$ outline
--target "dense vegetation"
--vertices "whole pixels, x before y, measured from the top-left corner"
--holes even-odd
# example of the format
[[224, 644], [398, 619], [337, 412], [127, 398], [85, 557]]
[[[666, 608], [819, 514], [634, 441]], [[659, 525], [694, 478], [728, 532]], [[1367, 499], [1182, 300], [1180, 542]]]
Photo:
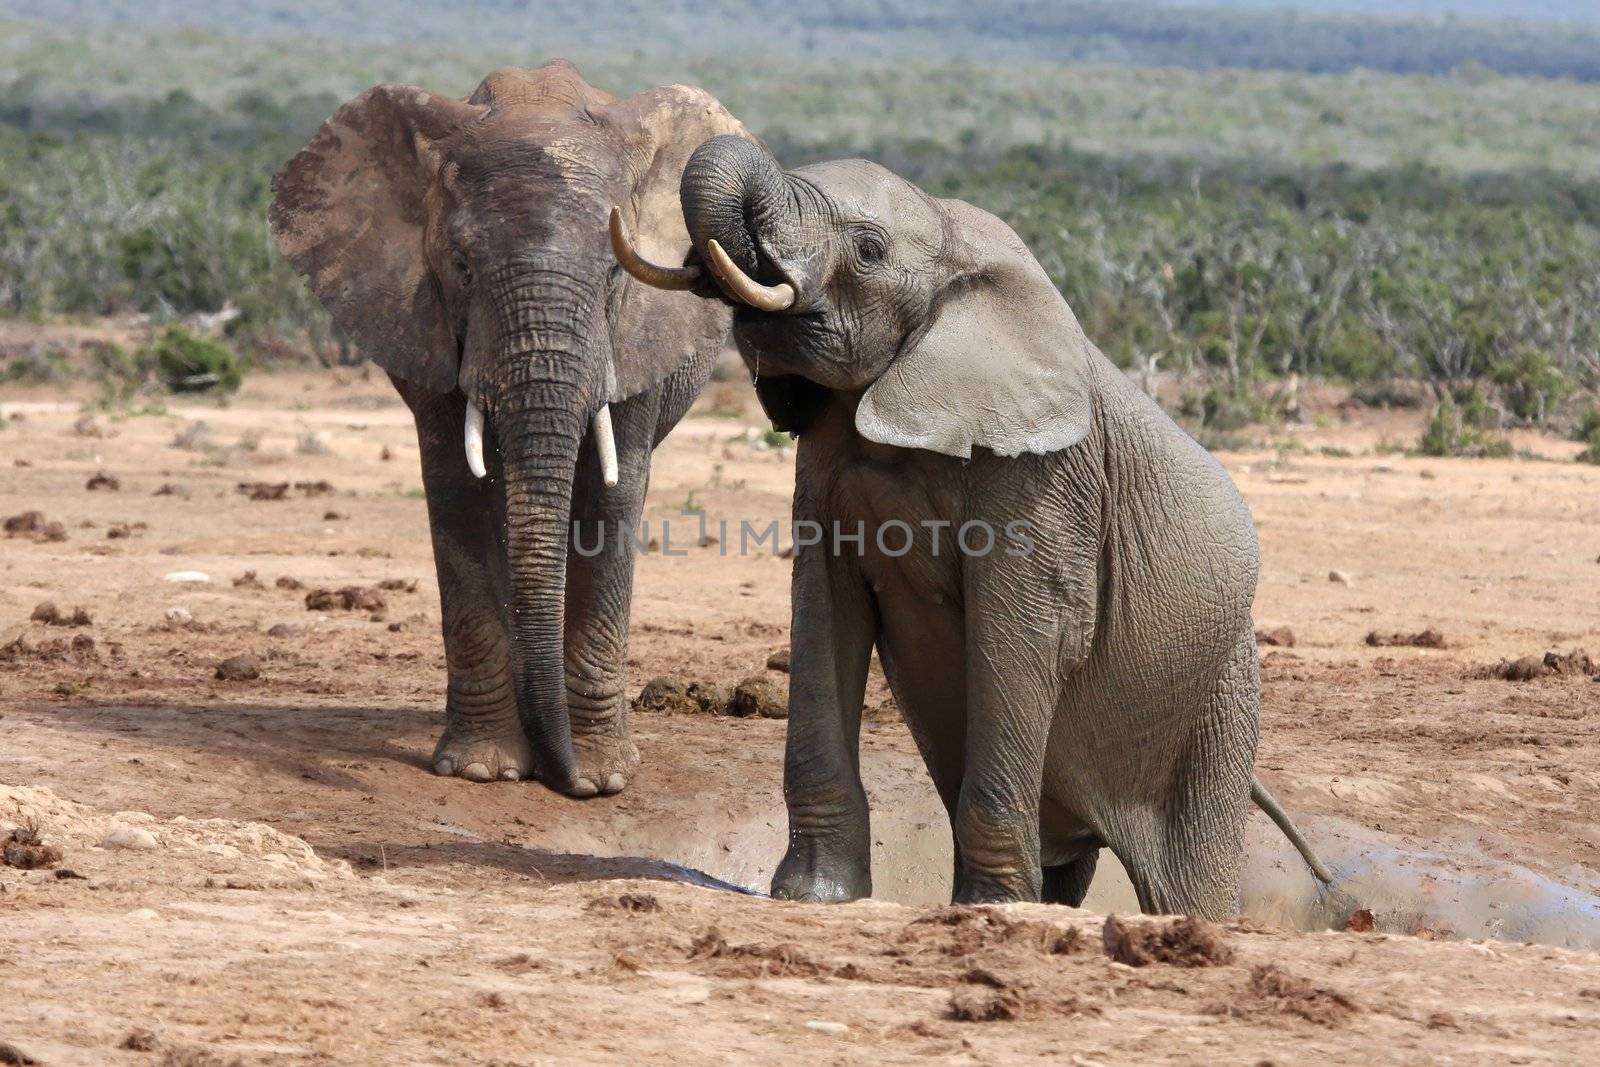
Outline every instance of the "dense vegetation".
[[[1600, 375], [1600, 85], [1498, 77], [1481, 66], [1439, 77], [1004, 64], [911, 60], [886, 65], [793, 56], [579, 54], [590, 80], [620, 91], [677, 79], [705, 85], [765, 136], [786, 163], [862, 154], [903, 172], [938, 195], [960, 196], [995, 211], [1017, 226], [1105, 351], [1122, 366], [1189, 372], [1191, 413], [1218, 427], [1262, 416], [1262, 380], [1294, 373], [1376, 384], [1397, 376], [1426, 379], [1452, 401], [1439, 437], [1470, 451], [1478, 424], [1580, 414]], [[321, 310], [274, 252], [264, 222], [271, 173], [343, 99], [379, 80], [403, 80], [464, 94], [486, 70], [506, 62], [536, 63], [549, 53], [393, 44], [355, 48], [328, 39], [246, 40], [199, 31], [106, 30], [89, 36], [18, 24], [0, 45], [0, 217], [0, 314], [145, 312], [162, 317], [237, 307], [229, 340], [248, 356], [339, 351]], [[936, 1], [918, 6], [927, 19], [951, 19], [972, 8]], [[881, 21], [905, 5], [891, 0], [872, 9]]]

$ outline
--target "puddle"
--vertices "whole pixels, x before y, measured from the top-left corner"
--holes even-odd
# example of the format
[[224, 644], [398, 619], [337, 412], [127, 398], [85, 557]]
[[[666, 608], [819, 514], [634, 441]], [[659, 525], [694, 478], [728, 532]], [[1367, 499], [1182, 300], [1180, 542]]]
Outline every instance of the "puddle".
[[[1522, 866], [1486, 858], [1469, 830], [1428, 850], [1409, 848], [1392, 836], [1331, 817], [1301, 816], [1296, 820], [1338, 878], [1336, 894], [1324, 894], [1292, 848], [1261, 813], [1252, 813], [1246, 841], [1247, 859], [1241, 882], [1242, 913], [1275, 925], [1315, 931], [1340, 924], [1356, 907], [1372, 911], [1377, 931], [1457, 939], [1495, 939], [1536, 942], [1576, 949], [1600, 950], [1600, 876], [1575, 870], [1568, 885]], [[565, 853], [609, 856], [612, 862], [643, 857], [672, 865], [657, 876], [720, 883], [764, 893], [785, 846], [786, 818], [780, 801], [768, 808], [655, 821], [614, 821], [609, 827], [562, 828], [547, 845]], [[908, 795], [902, 780], [894, 791], [873, 795], [874, 897], [909, 904], [940, 904], [949, 901], [951, 846], [946, 814], [931, 791]], [[1103, 913], [1137, 911], [1136, 896], [1121, 864], [1106, 850], [1084, 907]]]

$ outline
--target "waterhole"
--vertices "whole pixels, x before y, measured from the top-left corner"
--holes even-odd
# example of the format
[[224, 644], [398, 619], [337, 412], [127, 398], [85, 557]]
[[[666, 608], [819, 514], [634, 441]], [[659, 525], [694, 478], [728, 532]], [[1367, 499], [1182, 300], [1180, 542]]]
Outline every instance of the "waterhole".
[[[1445, 939], [1492, 939], [1550, 944], [1575, 949], [1600, 950], [1600, 880], [1593, 872], [1573, 870], [1556, 879], [1519, 864], [1485, 857], [1483, 841], [1468, 830], [1423, 850], [1391, 836], [1335, 817], [1297, 816], [1298, 824], [1336, 876], [1335, 892], [1323, 892], [1299, 856], [1264, 816], [1253, 811], [1246, 837], [1246, 860], [1241, 882], [1242, 913], [1274, 925], [1313, 931], [1343, 926], [1356, 909], [1369, 911], [1375, 930]], [[770, 807], [738, 812], [714, 811], [613, 823], [598, 834], [595, 827], [563, 835], [562, 851], [612, 857], [641, 857], [664, 865], [653, 873], [764, 893], [786, 843], [786, 817], [779, 798]], [[946, 814], [931, 789], [911, 790], [901, 781], [892, 790], [869, 791], [872, 803], [874, 897], [910, 905], [949, 902], [952, 843]], [[1124, 869], [1106, 849], [1084, 907], [1103, 913], [1137, 911], [1136, 897]]]

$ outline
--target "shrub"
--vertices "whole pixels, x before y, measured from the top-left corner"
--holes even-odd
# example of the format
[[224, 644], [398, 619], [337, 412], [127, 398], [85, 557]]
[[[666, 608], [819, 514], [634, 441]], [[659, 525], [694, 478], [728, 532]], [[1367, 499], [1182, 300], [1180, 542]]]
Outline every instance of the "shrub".
[[1523, 348], [1513, 359], [1495, 368], [1491, 378], [1500, 388], [1508, 408], [1517, 418], [1530, 422], [1543, 422], [1571, 389], [1560, 367], [1544, 352], [1531, 348]]
[[[1418, 448], [1422, 455], [1441, 457], [1465, 456], [1476, 457], [1505, 457], [1514, 454], [1510, 442], [1502, 436], [1484, 430], [1481, 411], [1459, 406], [1452, 398], [1446, 398], [1439, 404], [1423, 433]], [[1471, 390], [1468, 396], [1476, 398], [1476, 390]]]
[[236, 391], [242, 382], [243, 370], [241, 363], [228, 346], [219, 341], [199, 336], [180, 326], [172, 326], [167, 329], [157, 341], [143, 349], [135, 358], [152, 362], [163, 385], [172, 392]]

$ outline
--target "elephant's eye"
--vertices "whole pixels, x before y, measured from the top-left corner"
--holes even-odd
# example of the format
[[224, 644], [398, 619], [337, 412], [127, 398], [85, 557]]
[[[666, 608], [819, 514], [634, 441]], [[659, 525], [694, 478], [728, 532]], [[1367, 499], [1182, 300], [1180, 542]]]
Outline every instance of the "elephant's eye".
[[452, 264], [456, 272], [464, 284], [470, 284], [472, 277], [471, 266], [463, 252], [458, 251], [453, 254]]
[[857, 240], [856, 250], [859, 261], [870, 264], [880, 262], [887, 256], [887, 247], [881, 236], [875, 233], [862, 234]]

